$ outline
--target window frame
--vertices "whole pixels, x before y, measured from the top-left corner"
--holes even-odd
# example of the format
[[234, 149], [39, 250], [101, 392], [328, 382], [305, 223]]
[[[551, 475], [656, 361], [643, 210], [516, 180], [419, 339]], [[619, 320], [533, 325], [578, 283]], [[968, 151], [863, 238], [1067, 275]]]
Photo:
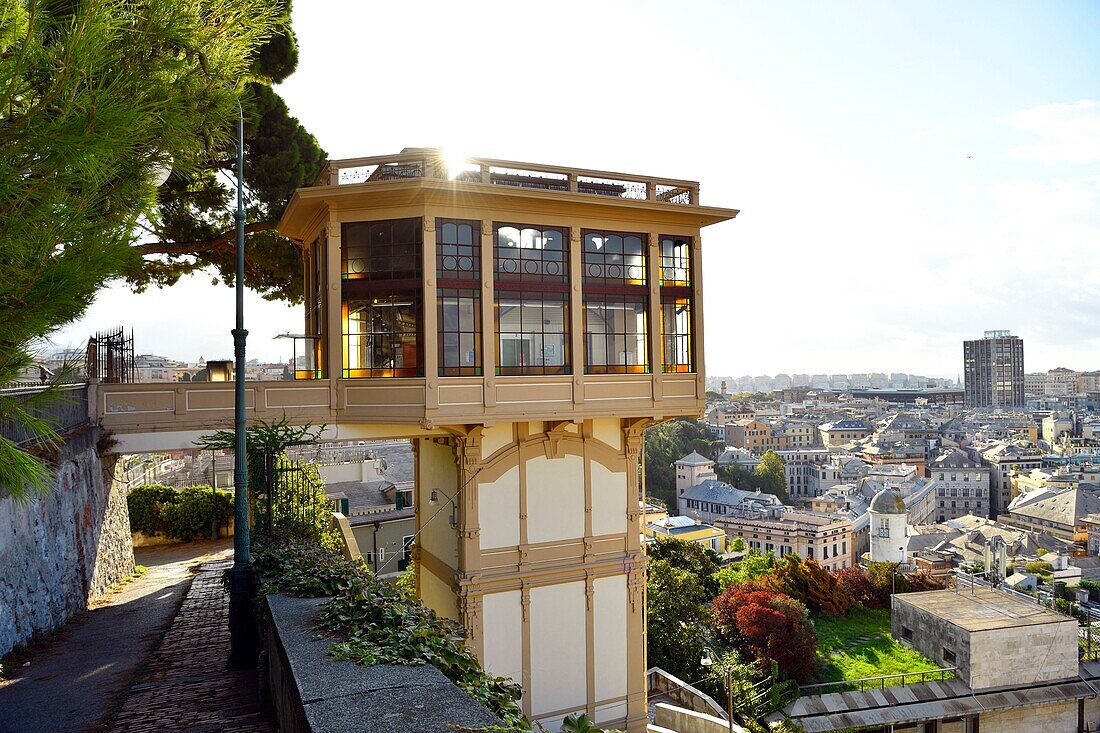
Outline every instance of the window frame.
[[[494, 291], [494, 303], [496, 374], [502, 376], [558, 375], [571, 374], [570, 301], [568, 291], [517, 291], [508, 289]], [[562, 332], [547, 330], [544, 318], [539, 330], [524, 330], [523, 314], [528, 302], [538, 300], [540, 309], [545, 310], [547, 302], [559, 303], [562, 310]], [[529, 342], [528, 348], [534, 348], [537, 343], [542, 349], [542, 359], [535, 359], [534, 352], [530, 352], [532, 362], [539, 361], [543, 363], [515, 364], [505, 364], [503, 351], [505, 341]], [[503, 301], [517, 302], [520, 310], [520, 321], [519, 330], [504, 330], [501, 315]], [[547, 337], [553, 337], [555, 348], [560, 337], [561, 352], [561, 364], [545, 364]]]

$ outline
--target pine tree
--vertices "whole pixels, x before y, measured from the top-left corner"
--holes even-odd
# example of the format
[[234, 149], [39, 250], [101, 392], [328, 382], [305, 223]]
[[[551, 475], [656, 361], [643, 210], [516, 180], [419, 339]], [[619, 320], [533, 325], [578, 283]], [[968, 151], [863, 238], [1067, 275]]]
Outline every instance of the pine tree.
[[[170, 165], [174, 181], [201, 179], [223, 152], [232, 148], [237, 98], [274, 39], [286, 29], [285, 6], [277, 0], [219, 0], [195, 4], [170, 0], [84, 0], [80, 3], [0, 0], [0, 271], [0, 384], [11, 383], [32, 360], [35, 343], [79, 316], [107, 281], [141, 269], [141, 251], [134, 247], [137, 228], [160, 219], [153, 180], [158, 170]], [[45, 485], [47, 473], [42, 464], [0, 436], [0, 487], [17, 498]], [[53, 437], [48, 425], [35, 424], [14, 400], [0, 399], [0, 421], [13, 418], [33, 428], [46, 440]]]

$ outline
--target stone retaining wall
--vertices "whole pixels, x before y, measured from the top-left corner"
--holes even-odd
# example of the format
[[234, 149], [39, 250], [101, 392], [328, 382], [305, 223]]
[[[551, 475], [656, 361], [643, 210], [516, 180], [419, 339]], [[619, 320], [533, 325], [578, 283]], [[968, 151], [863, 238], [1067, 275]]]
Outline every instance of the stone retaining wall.
[[500, 721], [431, 665], [408, 666], [381, 664], [368, 667], [334, 659], [327, 651], [332, 638], [321, 638], [315, 628], [315, 616], [327, 599], [301, 599], [271, 594], [267, 599], [267, 654], [269, 686], [279, 728], [282, 733], [393, 733], [397, 731], [415, 731], [419, 733], [453, 733], [457, 731], [502, 730]]
[[42, 632], [57, 628], [120, 580], [133, 574], [134, 562], [128, 513], [123, 488], [114, 478], [114, 456], [105, 463], [97, 452], [100, 429], [92, 428], [67, 436], [56, 459], [56, 478], [44, 497], [21, 503], [9, 497], [0, 498], [0, 656]]

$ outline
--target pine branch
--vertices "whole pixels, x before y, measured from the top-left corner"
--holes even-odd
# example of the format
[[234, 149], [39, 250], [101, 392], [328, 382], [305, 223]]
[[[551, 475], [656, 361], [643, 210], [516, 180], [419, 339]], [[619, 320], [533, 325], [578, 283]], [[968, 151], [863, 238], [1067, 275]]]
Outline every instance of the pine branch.
[[[213, 252], [223, 249], [232, 249], [230, 244], [234, 237], [236, 232], [235, 228], [222, 233], [212, 239], [181, 242], [159, 242], [136, 245], [136, 248], [142, 256], [157, 254], [182, 255], [200, 252]], [[275, 224], [268, 222], [258, 222], [245, 225], [245, 234], [274, 230]]]

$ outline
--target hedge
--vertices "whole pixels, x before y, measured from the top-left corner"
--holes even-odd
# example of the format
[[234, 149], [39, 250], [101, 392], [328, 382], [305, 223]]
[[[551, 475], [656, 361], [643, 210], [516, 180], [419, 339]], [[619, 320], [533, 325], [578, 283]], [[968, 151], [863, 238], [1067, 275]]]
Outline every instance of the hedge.
[[219, 525], [227, 524], [233, 513], [233, 495], [230, 491], [215, 490], [208, 486], [193, 486], [180, 490], [154, 484], [137, 487], [131, 491], [127, 498], [132, 531], [139, 531], [149, 535], [165, 535], [183, 542], [209, 536], [212, 519], [216, 519]]

